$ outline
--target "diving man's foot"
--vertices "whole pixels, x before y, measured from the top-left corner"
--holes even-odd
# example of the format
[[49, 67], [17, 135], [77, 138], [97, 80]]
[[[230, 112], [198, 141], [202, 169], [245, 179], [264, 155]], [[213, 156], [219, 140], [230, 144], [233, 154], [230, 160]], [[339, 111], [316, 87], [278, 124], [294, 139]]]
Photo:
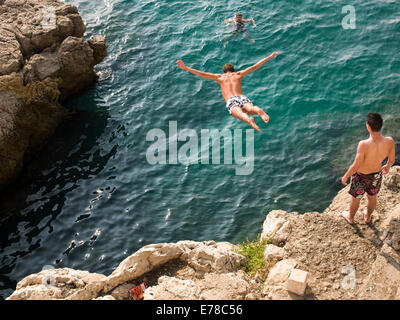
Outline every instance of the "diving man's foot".
[[[259, 115], [266, 124], [269, 122], [270, 118], [263, 110], [259, 108], [259, 112], [258, 113]], [[257, 106], [256, 108], [258, 108]]]
[[255, 122], [254, 118], [250, 118], [249, 124], [256, 130], [259, 132], [261, 132], [260, 128], [255, 124]]
[[262, 120], [267, 124], [269, 121], [269, 116], [267, 115], [263, 116], [261, 116]]

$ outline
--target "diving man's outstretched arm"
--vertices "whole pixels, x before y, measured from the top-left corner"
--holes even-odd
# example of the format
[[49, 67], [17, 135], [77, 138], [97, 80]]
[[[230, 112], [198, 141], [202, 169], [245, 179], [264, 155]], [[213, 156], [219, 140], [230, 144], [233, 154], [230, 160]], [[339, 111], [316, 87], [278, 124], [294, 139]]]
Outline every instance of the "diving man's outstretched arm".
[[268, 60], [273, 58], [277, 56], [278, 54], [276, 51], [269, 56], [261, 60], [252, 66], [244, 70], [238, 72], [241, 76], [245, 76], [252, 72], [256, 70], [265, 64]]
[[200, 71], [186, 66], [182, 60], [178, 60], [177, 63], [178, 67], [182, 69], [190, 72], [198, 76], [203, 78], [212, 80], [217, 81], [218, 77], [218, 74], [216, 74], [205, 72]]

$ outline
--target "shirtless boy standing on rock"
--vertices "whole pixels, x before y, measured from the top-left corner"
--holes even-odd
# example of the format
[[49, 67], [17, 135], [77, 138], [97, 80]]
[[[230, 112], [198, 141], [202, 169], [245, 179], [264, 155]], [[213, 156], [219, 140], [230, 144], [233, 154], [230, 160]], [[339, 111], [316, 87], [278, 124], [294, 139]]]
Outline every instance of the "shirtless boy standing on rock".
[[220, 85], [223, 97], [226, 102], [226, 107], [229, 113], [236, 118], [246, 123], [247, 123], [260, 133], [261, 129], [255, 124], [254, 118], [248, 116], [251, 115], [258, 115], [267, 124], [269, 120], [269, 116], [260, 108], [256, 106], [253, 106], [252, 102], [242, 93], [242, 89], [241, 82], [243, 77], [256, 70], [266, 63], [270, 59], [275, 57], [279, 54], [275, 51], [274, 53], [258, 62], [252, 66], [242, 71], [235, 72], [233, 65], [229, 63], [225, 64], [223, 68], [223, 74], [215, 74], [196, 70], [186, 66], [182, 60], [178, 60], [177, 64], [179, 68], [186, 70], [200, 77], [216, 81]]
[[[349, 193], [352, 197], [350, 205], [350, 212], [346, 211], [342, 212], [343, 218], [350, 224], [354, 224], [354, 217], [359, 207], [360, 201], [365, 192], [368, 194], [368, 203], [367, 208], [364, 214], [364, 219], [367, 224], [371, 221], [371, 217], [377, 203], [377, 195], [380, 189], [382, 181], [382, 175], [387, 174], [395, 161], [395, 144], [393, 138], [389, 137], [383, 137], [380, 132], [383, 124], [382, 117], [376, 113], [369, 113], [367, 117], [366, 127], [370, 134], [369, 139], [363, 140], [359, 143], [355, 160], [348, 170], [342, 178], [342, 183], [347, 186], [347, 180], [351, 175], [351, 185]], [[382, 166], [383, 161], [388, 158], [387, 164]]]

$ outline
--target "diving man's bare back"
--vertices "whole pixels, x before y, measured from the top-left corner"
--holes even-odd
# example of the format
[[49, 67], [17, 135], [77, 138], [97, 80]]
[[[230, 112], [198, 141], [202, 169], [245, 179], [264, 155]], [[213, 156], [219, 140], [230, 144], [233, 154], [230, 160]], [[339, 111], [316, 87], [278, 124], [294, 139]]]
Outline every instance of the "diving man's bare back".
[[229, 98], [233, 96], [238, 96], [243, 94], [242, 90], [242, 86], [241, 84], [243, 76], [238, 72], [229, 72], [222, 74], [218, 75], [217, 81], [221, 88], [222, 95], [225, 101], [228, 101]]
[[252, 126], [256, 130], [260, 132], [259, 128], [255, 123], [254, 118], [248, 116], [251, 115], [259, 115], [265, 123], [268, 123], [269, 117], [261, 108], [254, 106], [248, 98], [243, 95], [241, 82], [242, 82], [243, 77], [263, 66], [269, 59], [276, 57], [279, 53], [275, 52], [274, 53], [258, 62], [254, 65], [244, 70], [236, 72], [231, 64], [226, 64], [223, 70], [224, 74], [216, 74], [200, 71], [186, 66], [182, 60], [178, 60], [177, 64], [181, 69], [186, 70], [200, 77], [216, 81], [220, 85], [223, 98], [226, 102], [226, 106], [230, 114], [236, 118]]

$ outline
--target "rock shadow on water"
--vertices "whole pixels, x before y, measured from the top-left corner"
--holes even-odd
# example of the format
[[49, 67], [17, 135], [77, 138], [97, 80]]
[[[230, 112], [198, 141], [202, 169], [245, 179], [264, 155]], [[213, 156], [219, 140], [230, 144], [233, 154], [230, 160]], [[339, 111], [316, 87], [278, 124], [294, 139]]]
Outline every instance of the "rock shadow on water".
[[[85, 180], [102, 171], [110, 158], [116, 153], [116, 147], [111, 148], [107, 153], [97, 153], [92, 161], [88, 161], [88, 156], [92, 154], [92, 150], [105, 130], [109, 116], [106, 112], [75, 111], [72, 116], [60, 125], [44, 147], [30, 159], [19, 177], [10, 185], [0, 193], [0, 260], [3, 264], [0, 268], [0, 282], [0, 292], [9, 288], [14, 287], [16, 283], [6, 274], [11, 274], [19, 257], [23, 257], [40, 247], [40, 241], [31, 241], [47, 228], [50, 233], [54, 230], [52, 225], [62, 211], [68, 193], [78, 187], [80, 180]], [[13, 244], [20, 243], [25, 236], [29, 243], [22, 249], [11, 249]], [[20, 228], [21, 222], [25, 223], [24, 228]]]
[[[56, 131], [53, 137], [49, 139], [47, 143], [29, 162], [18, 179], [1, 192], [0, 197], [0, 218], [2, 221], [23, 211], [35, 197], [34, 195], [42, 195], [53, 190], [54, 188], [61, 189], [70, 184], [75, 186], [66, 189], [67, 192], [75, 188], [78, 180], [88, 178], [91, 174], [95, 174], [103, 169], [109, 158], [115, 151], [103, 156], [99, 155], [96, 159], [97, 161], [90, 162], [86, 160], [90, 151], [102, 134], [106, 126], [108, 115], [104, 113], [96, 113], [84, 111], [77, 111], [68, 120], [64, 121]], [[82, 162], [86, 163], [89, 168], [82, 167]], [[72, 171], [71, 168], [80, 168], [76, 171]]]

